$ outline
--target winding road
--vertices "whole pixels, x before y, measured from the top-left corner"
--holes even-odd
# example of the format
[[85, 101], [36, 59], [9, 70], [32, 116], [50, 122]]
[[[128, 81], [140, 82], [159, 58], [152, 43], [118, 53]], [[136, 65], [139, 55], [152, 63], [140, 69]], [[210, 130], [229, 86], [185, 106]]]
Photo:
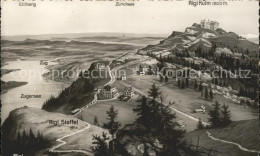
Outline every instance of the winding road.
[[[91, 125], [89, 123], [85, 122], [87, 126], [84, 128], [71, 134], [67, 135], [57, 139], [56, 141], [61, 143], [51, 148], [49, 151], [55, 153], [66, 153], [75, 152], [87, 154], [91, 154], [90, 153], [84, 150], [56, 150], [59, 148], [67, 143], [67, 142], [62, 139], [64, 139], [66, 138], [82, 132], [90, 128]], [[118, 66], [110, 70], [110, 68], [108, 65], [109, 74], [111, 78], [109, 82], [106, 85], [115, 83], [116, 78], [116, 74], [118, 70], [127, 66], [140, 62], [140, 60], [136, 61], [134, 61], [130, 63]], [[256, 153], [260, 154], [260, 151], [252, 150], [242, 147], [240, 144], [229, 141], [224, 140], [213, 137], [210, 132], [206, 131], [207, 134], [209, 138], [216, 141], [220, 141], [224, 143], [236, 145], [240, 149], [243, 151], [249, 152]], [[187, 117], [192, 120], [198, 123], [199, 119], [188, 114], [177, 108], [174, 108], [173, 106], [169, 107], [176, 112]], [[134, 91], [142, 95], [147, 96], [149, 96], [145, 92], [134, 87], [133, 86]], [[119, 82], [125, 86], [129, 86], [130, 85], [124, 82], [120, 81]], [[203, 121], [201, 122], [205, 125], [209, 125], [209, 123]], [[160, 102], [158, 99], [157, 102]], [[142, 61], [144, 61], [143, 59]]]
[[[187, 117], [196, 122], [200, 121], [199, 120], [199, 119], [188, 114], [182, 111], [177, 108], [174, 108], [173, 106], [169, 107], [176, 112], [185, 116], [186, 117]], [[132, 86], [132, 87], [134, 90], [136, 92], [147, 97], [148, 97], [148, 95], [142, 91]], [[124, 82], [120, 81], [119, 82], [125, 86], [129, 86], [130, 85]], [[201, 122], [205, 125], [209, 125], [209, 123], [203, 121]], [[159, 99], [158, 101], [157, 99], [156, 101], [160, 103]]]
[[[249, 152], [256, 153], [260, 154], [260, 151], [252, 150], [246, 148], [241, 146], [240, 144], [229, 141], [224, 140], [213, 137], [210, 132], [206, 131], [206, 134], [207, 132], [209, 138], [211, 138], [211, 139], [216, 141], [220, 141], [224, 143], [231, 144], [238, 146], [239, 149], [243, 151]], [[177, 108], [174, 108], [173, 106], [169, 107], [176, 112], [185, 116], [186, 117], [187, 117], [192, 120], [198, 122], [199, 120], [199, 119], [188, 114]], [[132, 87], [134, 90], [136, 92], [140, 94], [148, 97], [147, 93], [132, 86]], [[125, 86], [129, 86], [130, 85], [124, 82], [120, 81], [119, 82]], [[209, 125], [209, 123], [203, 121], [201, 122], [205, 125]], [[160, 102], [158, 99], [157, 102]], [[120, 69], [119, 67], [118, 69]], [[116, 72], [115, 70], [114, 72]]]
[[91, 125], [89, 123], [85, 122], [86, 125], [88, 125], [84, 128], [80, 130], [73, 133], [69, 134], [57, 139], [56, 141], [60, 143], [60, 144], [57, 145], [53, 147], [49, 150], [49, 152], [56, 153], [68, 153], [75, 152], [79, 153], [90, 154], [90, 153], [84, 150], [56, 150], [59, 148], [67, 143], [67, 142], [62, 139], [64, 139], [71, 136], [75, 135], [84, 131], [90, 128]]
[[[73, 133], [69, 134], [57, 139], [56, 141], [60, 143], [59, 144], [55, 146], [52, 147], [49, 151], [49, 152], [56, 153], [70, 153], [72, 152], [83, 153], [87, 155], [91, 154], [90, 153], [84, 150], [57, 150], [57, 149], [66, 144], [68, 143], [62, 139], [64, 139], [72, 136], [82, 132], [90, 128], [92, 126], [89, 123], [85, 122], [86, 125], [88, 125], [84, 128], [80, 130]], [[110, 62], [108, 66], [109, 73], [110, 77], [111, 78], [109, 82], [104, 85], [106, 85], [114, 83], [115, 79], [116, 81], [115, 74], [112, 74], [112, 71], [111, 72], [109, 65], [112, 63]], [[116, 71], [121, 68], [125, 66], [118, 66], [111, 70], [115, 71]], [[85, 109], [79, 109], [81, 110], [72, 116], [75, 116], [83, 111]], [[97, 95], [95, 93], [95, 97], [93, 101], [94, 101], [96, 97], [97, 99]]]
[[211, 138], [213, 140], [218, 141], [229, 144], [235, 145], [241, 150], [247, 152], [256, 153], [260, 154], [260, 151], [252, 150], [246, 148], [241, 146], [240, 144], [229, 141], [224, 140], [213, 137], [210, 132], [206, 131], [207, 134], [209, 138]]

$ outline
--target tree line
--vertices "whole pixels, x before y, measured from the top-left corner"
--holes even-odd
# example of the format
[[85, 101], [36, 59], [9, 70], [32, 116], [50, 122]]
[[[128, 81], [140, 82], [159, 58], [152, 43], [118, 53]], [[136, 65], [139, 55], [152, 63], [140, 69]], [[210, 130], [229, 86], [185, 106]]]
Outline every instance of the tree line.
[[[240, 82], [245, 85], [251, 87], [258, 88], [254, 85], [259, 82], [258, 81], [258, 74], [257, 76], [259, 69], [258, 64], [258, 60], [254, 57], [248, 57], [249, 53], [250, 53], [248, 49], [244, 50], [239, 49], [239, 53], [241, 53], [241, 58], [235, 57], [233, 57], [229, 54], [222, 53], [218, 54], [216, 54], [216, 48], [219, 47], [223, 47], [222, 43], [212, 42], [212, 47], [208, 50], [204, 49], [204, 51], [201, 47], [197, 47], [195, 50], [195, 55], [199, 57], [205, 58], [209, 60], [211, 60], [220, 65], [225, 69], [228, 70], [236, 74], [239, 74], [237, 70], [240, 68], [240, 69], [245, 70], [249, 70], [250, 72], [251, 73], [247, 76], [251, 78], [246, 78], [246, 79], [242, 77], [234, 80]], [[174, 52], [176, 56], [172, 56], [168, 55], [167, 57], [161, 57], [163, 56], [158, 57], [152, 53], [148, 53], [148, 55], [155, 58], [162, 63], [166, 62], [178, 64], [187, 67], [191, 67], [192, 69], [199, 70], [212, 70], [211, 66], [206, 64], [203, 60], [202, 63], [195, 63], [195, 61], [186, 60], [185, 57], [190, 57], [190, 55], [187, 49], [183, 49], [185, 50], [176, 50], [172, 51]], [[214, 66], [214, 70], [218, 75], [222, 75], [222, 77], [230, 78], [231, 77], [228, 72], [227, 74], [225, 71], [218, 71]], [[232, 51], [238, 49], [235, 47], [232, 48], [228, 46], [231, 50]], [[233, 81], [231, 84], [228, 80], [225, 85], [232, 85]], [[243, 72], [242, 71], [241, 76], [243, 76], [243, 74], [248, 74]]]
[[213, 107], [209, 112], [209, 118], [208, 120], [210, 124], [208, 127], [203, 124], [200, 118], [199, 121], [197, 125], [197, 129], [212, 128], [224, 127], [232, 123], [231, 118], [231, 113], [229, 109], [229, 106], [225, 104], [221, 105], [218, 101], [215, 101], [214, 105], [213, 103]]
[[[95, 83], [99, 81], [101, 79], [97, 78], [88, 78], [85, 76], [79, 76], [79, 78], [75, 81], [68, 87], [61, 90], [60, 94], [56, 97], [51, 96], [48, 100], [45, 101], [42, 107], [42, 109], [48, 111], [52, 111], [59, 108], [60, 107], [65, 105], [63, 104], [70, 104], [72, 110], [78, 107], [78, 105], [80, 105], [86, 101], [88, 101], [89, 98], [91, 98], [94, 88]], [[87, 74], [87, 72], [82, 72], [78, 75], [81, 75], [85, 73]]]
[[13, 155], [14, 153], [19, 154], [24, 154], [24, 155], [28, 154], [32, 155], [34, 151], [45, 148], [49, 143], [49, 140], [46, 140], [40, 132], [39, 130], [37, 134], [34, 134], [32, 130], [32, 129], [30, 129], [28, 135], [24, 129], [23, 132], [21, 132], [19, 131], [16, 138], [13, 140], [8, 140], [7, 142], [5, 141], [3, 145], [3, 155]]
[[[203, 83], [201, 80], [199, 84], [197, 83], [197, 79], [194, 79], [193, 85], [193, 89], [197, 91], [200, 91], [201, 93], [201, 97], [208, 100], [208, 99], [211, 100], [214, 98], [214, 95], [211, 87], [210, 86], [208, 87], [203, 87]], [[183, 89], [187, 88], [191, 86], [190, 81], [190, 79], [189, 78], [185, 78], [181, 79], [180, 78], [177, 80], [177, 84], [179, 88]]]

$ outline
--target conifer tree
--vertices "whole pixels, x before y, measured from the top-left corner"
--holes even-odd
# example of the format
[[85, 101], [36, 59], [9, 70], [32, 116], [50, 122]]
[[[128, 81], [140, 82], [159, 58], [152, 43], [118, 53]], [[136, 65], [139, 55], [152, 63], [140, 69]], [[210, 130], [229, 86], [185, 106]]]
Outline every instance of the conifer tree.
[[201, 120], [201, 119], [200, 117], [197, 125], [197, 127], [196, 125], [197, 130], [201, 130], [204, 129], [204, 126]]
[[215, 81], [215, 85], [218, 85], [218, 79], [216, 77]]
[[34, 144], [35, 142], [35, 137], [33, 133], [31, 128], [30, 127], [29, 136], [29, 140], [31, 144]]
[[194, 89], [197, 90], [198, 86], [197, 84], [197, 80], [195, 79], [194, 85]]
[[220, 107], [220, 103], [217, 101], [216, 100], [214, 105], [213, 103], [213, 110], [212, 108], [209, 112], [209, 122], [210, 122], [212, 127], [219, 127], [221, 124], [221, 120]]
[[168, 83], [168, 76], [165, 76], [165, 83]]
[[[19, 131], [17, 137], [15, 144], [16, 149], [17, 151], [21, 151], [22, 139], [22, 137]], [[4, 148], [3, 150], [5, 150]]]
[[209, 97], [211, 101], [213, 98], [213, 92], [211, 88], [210, 87]]
[[79, 117], [80, 120], [84, 120], [83, 119], [82, 113]]
[[23, 144], [20, 145], [26, 147], [28, 144], [27, 136], [25, 130], [23, 130], [22, 137], [22, 142]]
[[94, 125], [99, 126], [99, 122], [97, 116], [95, 116], [94, 119]]
[[172, 113], [169, 105], [165, 106], [166, 105], [160, 105], [159, 110], [160, 116], [159, 121], [160, 119], [159, 126], [160, 124], [159, 129], [158, 133], [159, 131], [159, 133], [166, 130], [167, 129], [173, 129], [175, 128], [175, 124], [174, 120], [176, 119], [176, 115], [173, 113]]
[[121, 125], [118, 121], [116, 121], [118, 117], [118, 110], [115, 110], [114, 106], [112, 105], [108, 111], [105, 113], [109, 116], [107, 118], [108, 122], [103, 124], [103, 127], [109, 130], [110, 133], [110, 135], [111, 133], [113, 140], [116, 133]]
[[225, 126], [231, 123], [232, 122], [231, 119], [231, 114], [229, 108], [229, 106], [224, 104], [222, 107], [221, 114], [221, 123], [224, 127]]
[[181, 84], [181, 88], [184, 89], [185, 88], [185, 84], [183, 80], [182, 80]]
[[147, 102], [147, 99], [144, 95], [141, 100], [141, 103], [136, 106], [137, 107], [132, 110], [136, 113], [137, 113], [137, 117], [138, 116], [136, 120], [136, 122], [145, 126], [146, 127], [152, 126], [151, 125], [151, 109]]
[[181, 83], [179, 78], [178, 80], [178, 85], [179, 89], [181, 87]]
[[189, 78], [187, 76], [186, 81], [186, 87], [189, 87]]
[[106, 133], [104, 133], [103, 131], [102, 136], [93, 135], [92, 141], [93, 140], [92, 144], [95, 145], [90, 147], [92, 151], [93, 151], [95, 156], [112, 156], [111, 152], [109, 150], [109, 146], [108, 148], [107, 142], [109, 139], [109, 138]]
[[160, 82], [163, 82], [163, 78], [164, 79], [162, 75], [160, 73], [159, 77], [160, 75]]
[[161, 93], [159, 92], [159, 88], [155, 86], [155, 85], [154, 83], [150, 89], [149, 88], [148, 95], [154, 99], [158, 98]]
[[252, 97], [254, 98], [252, 99], [256, 99], [257, 97], [257, 93], [256, 89], [254, 89]]
[[205, 89], [204, 98], [207, 99], [209, 98], [208, 88], [206, 86]]
[[142, 72], [143, 70], [143, 68], [141, 64], [139, 67], [139, 72]]
[[202, 82], [200, 80], [199, 91], [202, 91], [203, 89]]
[[37, 135], [36, 139], [37, 137], [37, 143], [40, 144], [41, 144], [42, 139], [41, 141], [42, 137], [42, 136], [40, 132], [41, 131], [38, 131]]

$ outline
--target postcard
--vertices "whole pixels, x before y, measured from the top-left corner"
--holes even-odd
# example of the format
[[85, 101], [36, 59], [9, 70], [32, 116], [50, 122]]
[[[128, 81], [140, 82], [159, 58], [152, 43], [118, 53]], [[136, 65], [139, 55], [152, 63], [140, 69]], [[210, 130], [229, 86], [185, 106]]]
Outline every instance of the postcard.
[[259, 141], [259, 34], [259, 2], [255, 0], [1, 0], [1, 137], [2, 156], [193, 156], [256, 156], [260, 154]]

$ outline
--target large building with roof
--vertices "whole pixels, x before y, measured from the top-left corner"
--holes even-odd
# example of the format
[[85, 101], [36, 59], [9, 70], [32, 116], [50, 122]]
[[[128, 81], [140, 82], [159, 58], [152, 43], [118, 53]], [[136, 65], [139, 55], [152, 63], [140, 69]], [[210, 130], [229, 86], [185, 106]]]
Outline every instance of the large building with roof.
[[215, 21], [212, 21], [204, 19], [205, 20], [201, 20], [200, 24], [202, 28], [214, 30], [218, 29], [219, 23]]
[[100, 93], [104, 96], [109, 99], [117, 97], [119, 94], [117, 89], [115, 88], [117, 87], [112, 87], [109, 85], [107, 85], [102, 88]]

